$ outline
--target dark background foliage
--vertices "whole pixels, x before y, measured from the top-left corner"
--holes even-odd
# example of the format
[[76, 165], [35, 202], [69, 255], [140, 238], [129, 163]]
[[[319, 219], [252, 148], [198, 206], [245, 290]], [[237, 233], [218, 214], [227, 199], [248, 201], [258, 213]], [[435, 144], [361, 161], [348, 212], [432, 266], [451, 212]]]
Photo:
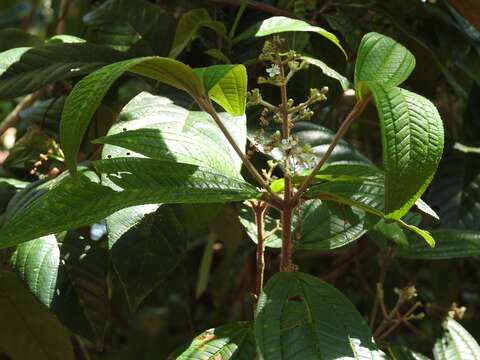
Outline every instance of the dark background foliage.
[[[55, 240], [63, 243], [62, 253], [86, 253], [87, 262], [67, 261], [60, 266], [63, 277], [49, 307], [73, 335], [74, 347], [79, 359], [163, 359], [203, 330], [222, 324], [252, 318], [252, 291], [255, 285], [255, 248], [238, 219], [239, 204], [211, 205], [187, 205], [164, 206], [126, 234], [113, 252], [107, 252], [102, 224], [69, 233]], [[236, 32], [240, 34], [259, 21], [273, 15], [284, 15], [305, 19], [338, 35], [349, 54], [348, 61], [324, 38], [302, 34], [285, 40], [299, 51], [307, 50], [352, 81], [355, 55], [361, 37], [367, 32], [376, 31], [392, 37], [412, 51], [418, 61], [415, 70], [404, 86], [432, 100], [439, 109], [446, 129], [446, 145], [439, 171], [424, 198], [440, 215], [441, 221], [423, 219], [425, 225], [435, 229], [457, 229], [456, 235], [443, 235], [450, 239], [468, 230], [473, 253], [478, 255], [480, 246], [480, 20], [480, 6], [477, 2], [401, 0], [272, 0], [260, 2], [247, 1]], [[480, 340], [480, 272], [477, 257], [431, 261], [403, 259], [392, 255], [390, 247], [397, 234], [375, 230], [346, 247], [329, 251], [299, 252], [294, 259], [301, 269], [331, 283], [348, 296], [366, 318], [370, 316], [375, 298], [376, 283], [382, 280], [387, 304], [392, 307], [395, 301], [394, 289], [415, 284], [424, 307], [425, 319], [400, 326], [385, 339], [428, 354], [440, 329], [439, 323], [454, 303], [467, 308], [462, 324]], [[87, 52], [85, 57], [109, 63], [108, 57], [169, 56], [177, 24], [182, 15], [193, 9], [204, 9], [212, 19], [232, 29], [242, 1], [107, 0], [103, 1], [77, 0], [2, 0], [0, 4], [0, 51], [23, 46], [39, 46], [49, 37], [60, 34], [72, 35], [102, 46], [101, 50]], [[40, 154], [58, 150], [58, 124], [65, 97], [79, 77], [70, 77], [55, 82], [34, 93], [39, 101], [21, 111], [15, 119], [16, 134], [9, 130], [2, 135], [0, 176], [20, 183], [0, 182], [0, 213], [21, 186], [20, 182], [31, 182], [46, 174], [54, 174], [63, 170], [63, 163], [54, 156], [42, 163]], [[226, 60], [247, 65], [251, 87], [264, 70], [263, 65], [256, 60], [264, 42], [258, 39], [233, 42], [222, 38], [205, 26], [192, 35], [178, 59], [192, 66], [208, 66]], [[109, 92], [96, 114], [81, 150], [81, 159], [95, 159], [100, 149], [88, 141], [103, 135], [126, 103], [143, 90], [171, 97], [178, 103], [191, 108], [192, 102], [167, 87], [130, 76], [121, 78]], [[320, 104], [311, 122], [335, 130], [352, 105], [354, 97], [317, 69], [312, 68], [297, 77], [290, 89], [290, 98], [304, 99], [312, 87], [329, 86], [328, 102]], [[375, 109], [371, 106], [352, 127], [347, 139], [362, 153], [381, 165], [381, 143]], [[0, 119], [6, 119], [18, 103], [19, 99], [0, 101]], [[278, 251], [270, 249], [266, 252], [269, 260], [266, 276], [272, 275], [278, 267]], [[249, 109], [248, 128], [254, 133], [259, 115], [256, 109]], [[4, 269], [10, 271], [10, 251], [3, 251]], [[321, 139], [312, 130], [310, 143], [321, 143]], [[259, 156], [254, 159], [259, 166], [265, 165], [265, 159]], [[101, 55], [110, 48], [120, 53]], [[278, 100], [265, 89], [265, 97]], [[39, 77], [49, 76], [56, 69], [51, 69]]]

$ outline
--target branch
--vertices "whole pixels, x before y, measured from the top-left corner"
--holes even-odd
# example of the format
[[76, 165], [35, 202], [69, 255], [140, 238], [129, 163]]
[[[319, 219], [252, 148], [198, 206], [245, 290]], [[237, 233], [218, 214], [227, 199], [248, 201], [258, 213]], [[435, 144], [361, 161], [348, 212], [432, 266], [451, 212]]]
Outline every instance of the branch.
[[353, 122], [364, 110], [370, 100], [370, 97], [363, 100], [357, 102], [354, 107], [344, 120], [337, 132], [329, 147], [319, 162], [312, 171], [302, 184], [292, 200], [295, 204], [300, 198], [300, 197], [306, 190], [318, 172], [328, 159], [332, 153], [338, 143], [346, 133]]
[[21, 120], [19, 114], [21, 111], [31, 106], [40, 96], [40, 91], [31, 94], [24, 97], [17, 105], [7, 116], [4, 121], [0, 123], [0, 136], [4, 134], [6, 130], [17, 125], [20, 120]]
[[[254, 10], [269, 13], [278, 16], [285, 16], [293, 18], [298, 18], [297, 16], [287, 11], [274, 6], [257, 1], [250, 0], [246, 2], [246, 6]], [[244, 0], [210, 0], [213, 2], [233, 6], [237, 6], [237, 7], [241, 6]]]
[[255, 306], [263, 289], [265, 264], [264, 253], [265, 247], [264, 243], [265, 237], [264, 230], [265, 216], [269, 207], [267, 203], [262, 201], [260, 201], [252, 204], [252, 209], [254, 213], [255, 217], [255, 221], [257, 228], [257, 240], [256, 263], [256, 278], [255, 301]]

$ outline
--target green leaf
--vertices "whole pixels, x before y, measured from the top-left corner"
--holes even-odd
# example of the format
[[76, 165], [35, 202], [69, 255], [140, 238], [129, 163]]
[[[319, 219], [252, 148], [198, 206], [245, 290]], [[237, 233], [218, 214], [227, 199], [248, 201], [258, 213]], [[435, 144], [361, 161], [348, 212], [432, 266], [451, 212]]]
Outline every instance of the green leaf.
[[[129, 229], [122, 234], [110, 248], [111, 259], [116, 272], [126, 294], [131, 311], [135, 311], [144, 299], [164, 280], [168, 273], [175, 269], [180, 262], [182, 254], [186, 251], [186, 241], [183, 229], [174, 212], [171, 208], [164, 206], [157, 213], [153, 212], [144, 216], [143, 221], [136, 226]], [[173, 222], [177, 226], [170, 226]]]
[[76, 171], [75, 160], [84, 134], [93, 115], [110, 87], [124, 72], [129, 71], [143, 75], [185, 91], [195, 98], [204, 94], [201, 82], [190, 67], [173, 59], [157, 57], [146, 57], [126, 60], [121, 62], [108, 65], [84, 78], [76, 85], [66, 100], [61, 122], [60, 135], [66, 163], [68, 168], [75, 177]]
[[61, 80], [65, 80], [84, 75], [110, 63], [118, 61], [124, 58], [122, 54], [106, 47], [87, 43], [67, 44], [54, 43], [32, 48], [19, 48], [0, 53], [0, 99], [13, 98], [33, 92], [48, 84]]
[[97, 344], [102, 344], [108, 317], [107, 260], [106, 250], [96, 243], [70, 232], [61, 243], [57, 243], [56, 237], [51, 235], [30, 241], [19, 245], [12, 258], [12, 266], [22, 280], [39, 301], [50, 309], [66, 327]]
[[312, 57], [306, 56], [302, 56], [301, 59], [311, 65], [313, 65], [321, 69], [323, 73], [327, 76], [332, 78], [338, 80], [341, 86], [344, 91], [348, 89], [350, 87], [350, 83], [348, 79], [330, 67], [322, 61], [318, 59]]
[[83, 23], [93, 31], [94, 41], [106, 44], [123, 51], [128, 50], [132, 50], [130, 52], [149, 54], [167, 55], [174, 36], [170, 33], [174, 23], [172, 17], [160, 6], [156, 5], [144, 0], [107, 0], [83, 17]]
[[385, 213], [388, 218], [398, 219], [405, 215], [420, 197], [430, 183], [436, 171], [442, 155], [444, 141], [443, 124], [436, 108], [429, 100], [409, 91], [395, 87], [388, 87], [375, 83], [368, 83], [373, 94], [377, 107], [381, 125], [384, 159], [385, 181]]
[[10, 273], [0, 273], [0, 317], [2, 321], [2, 335], [0, 339], [0, 346], [12, 359], [33, 360], [71, 360], [75, 359], [69, 335], [56, 318], [25, 289], [15, 275]]
[[207, 10], [203, 8], [191, 10], [182, 15], [178, 23], [175, 33], [175, 37], [168, 57], [177, 58], [193, 39], [198, 36], [199, 33], [202, 28], [208, 28], [216, 32], [220, 36], [225, 38], [227, 31], [224, 24], [219, 21], [214, 21], [210, 16]]
[[228, 56], [218, 49], [212, 48], [205, 51], [204, 50], [204, 54], [206, 54], [217, 60], [222, 63], [229, 64], [231, 64], [231, 61]]
[[[180, 162], [204, 166], [225, 174], [240, 178], [241, 161], [210, 116], [202, 112], [188, 111], [175, 105], [167, 98], [141, 93], [128, 103], [123, 109], [119, 116], [119, 120], [113, 125], [106, 136], [96, 141], [105, 144], [102, 154], [103, 159], [141, 155], [162, 160]], [[143, 205], [136, 207], [122, 210], [107, 218], [107, 227], [109, 231], [109, 242], [111, 247], [122, 234], [142, 220], [146, 214], [156, 210], [157, 205]], [[245, 149], [246, 141], [246, 117], [232, 117], [222, 112], [219, 116], [240, 147]], [[192, 152], [193, 147], [196, 151]]]
[[79, 171], [77, 178], [71, 178], [68, 173], [46, 183], [50, 190], [40, 193], [28, 202], [12, 216], [0, 230], [0, 248], [7, 247], [50, 234], [91, 224], [104, 218], [121, 209], [137, 205], [167, 203], [213, 203], [245, 200], [255, 198], [260, 194], [258, 190], [246, 182], [193, 165], [141, 158], [120, 158], [95, 161], [95, 168], [104, 175], [103, 185], [96, 173], [84, 168]]
[[206, 90], [210, 98], [218, 104], [229, 113], [235, 116], [240, 116], [245, 115], [247, 86], [248, 79], [246, 69], [244, 65], [215, 65], [210, 67], [195, 69], [195, 73], [202, 79]]
[[447, 229], [443, 230], [432, 230], [432, 235], [436, 240], [436, 246], [432, 249], [426, 247], [424, 243], [414, 238], [409, 238], [409, 245], [397, 247], [394, 255], [404, 258], [424, 260], [435, 260], [461, 258], [480, 256], [480, 233], [476, 231]]
[[225, 325], [212, 329], [207, 330], [195, 338], [184, 352], [177, 357], [176, 360], [215, 360], [219, 359], [226, 360], [251, 360], [256, 358], [255, 340], [253, 332], [253, 327], [251, 322], [238, 322], [231, 324]]
[[282, 16], [277, 16], [266, 19], [262, 22], [254, 36], [261, 37], [284, 32], [311, 32], [316, 33], [326, 38], [332, 42], [347, 56], [345, 51], [341, 45], [338, 39], [335, 35], [320, 27], [313, 26], [304, 21], [290, 18]]
[[369, 93], [369, 89], [368, 82], [377, 83], [386, 86], [397, 86], [404, 82], [409, 76], [415, 67], [415, 59], [409, 50], [394, 40], [384, 35], [373, 32], [366, 34], [362, 39], [359, 47], [355, 70], [355, 88], [359, 99], [365, 98]]
[[435, 360], [464, 360], [471, 359], [473, 360], [480, 359], [480, 347], [477, 341], [457, 322], [450, 318], [446, 318], [444, 325], [444, 333], [442, 337], [436, 341], [433, 351]]
[[274, 275], [269, 281], [259, 299], [256, 312], [255, 329], [256, 340], [260, 359], [266, 360], [329, 359], [380, 359], [380, 353], [373, 342], [368, 326], [353, 304], [340, 292], [330, 285], [311, 275], [297, 272], [293, 273], [280, 272]]
[[[355, 177], [341, 176], [341, 171], [345, 172], [344, 175], [349, 175], [348, 170], [348, 166], [336, 166], [337, 178], [313, 185], [305, 194], [306, 198], [319, 198], [323, 200], [329, 200], [360, 208], [364, 211], [382, 218], [386, 217], [384, 210], [385, 189], [383, 173], [377, 172], [377, 176], [359, 177]], [[390, 219], [395, 221], [401, 226], [423, 237], [426, 242], [431, 246], [435, 244], [434, 240], [428, 231], [423, 230], [413, 225], [406, 223], [400, 219]]]
[[[106, 144], [102, 152], [102, 159], [143, 155], [155, 159], [202, 166], [213, 171], [241, 179], [240, 172], [242, 164], [240, 159], [211, 117], [206, 113], [198, 111], [189, 111], [173, 104], [171, 100], [164, 97], [154, 96], [145, 92], [138, 95], [126, 105], [120, 114], [118, 122], [113, 125], [106, 136], [96, 140], [94, 142]], [[226, 113], [219, 113], [222, 122], [232, 135], [239, 147], [245, 150], [246, 142], [246, 116], [233, 117]]]
[[38, 37], [27, 32], [26, 31], [14, 28], [8, 28], [0, 30], [0, 53], [10, 49], [21, 47], [31, 47], [35, 46], [42, 45], [42, 40]]

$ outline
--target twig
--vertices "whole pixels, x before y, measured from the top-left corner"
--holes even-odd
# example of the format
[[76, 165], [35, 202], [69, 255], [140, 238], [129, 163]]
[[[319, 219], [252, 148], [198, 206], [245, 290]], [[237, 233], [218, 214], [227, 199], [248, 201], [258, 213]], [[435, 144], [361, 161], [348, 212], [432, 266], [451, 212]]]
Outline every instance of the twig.
[[[292, 259], [292, 250], [293, 246], [292, 241], [292, 216], [295, 206], [291, 204], [292, 192], [292, 181], [289, 164], [290, 160], [290, 154], [287, 149], [285, 156], [284, 194], [284, 205], [281, 212], [282, 214], [282, 240], [281, 263], [281, 271], [285, 271], [290, 272], [294, 270]], [[282, 61], [278, 61], [282, 82], [280, 87], [282, 104], [281, 102], [280, 109], [283, 122], [283, 140], [290, 141], [290, 129], [291, 121], [289, 111], [287, 92], [287, 83], [288, 81], [285, 75], [285, 70]]]
[[265, 238], [264, 229], [265, 216], [267, 212], [269, 207], [267, 203], [263, 201], [259, 201], [252, 204], [252, 209], [254, 213], [256, 226], [257, 226], [257, 239], [256, 262], [256, 287], [254, 296], [255, 300], [254, 314], [258, 299], [263, 289], [265, 264], [264, 255], [265, 246], [264, 243]]
[[41, 91], [38, 91], [24, 97], [17, 105], [7, 116], [1, 124], [0, 122], [0, 137], [4, 134], [6, 130], [12, 127], [16, 126], [21, 119], [19, 113], [23, 110], [33, 105], [34, 102], [40, 97]]
[[60, 6], [59, 9], [59, 16], [57, 22], [55, 33], [58, 34], [63, 34], [65, 30], [65, 21], [71, 4], [71, 0], [61, 0]]
[[384, 297], [380, 298], [380, 291], [383, 291], [383, 285], [385, 281], [387, 271], [391, 263], [392, 258], [390, 249], [385, 253], [381, 254], [380, 262], [380, 266], [379, 277], [377, 283], [377, 288], [374, 305], [372, 309], [372, 313], [370, 319], [370, 329], [373, 329], [378, 311], [378, 308], [381, 303], [382, 309], [385, 315], [385, 310], [383, 302], [383, 298]]
[[[257, 1], [250, 0], [245, 2], [247, 7], [260, 12], [264, 12], [279, 16], [285, 16], [295, 18], [299, 17], [287, 11], [274, 6]], [[244, 0], [210, 0], [216, 3], [221, 3], [233, 6], [241, 6]]]
[[318, 172], [328, 159], [332, 153], [338, 143], [346, 133], [354, 120], [363, 112], [370, 100], [370, 97], [363, 100], [357, 102], [351, 112], [347, 116], [341, 125], [336, 134], [329, 147], [319, 162], [312, 171], [302, 184], [295, 195], [292, 201], [294, 203], [298, 201], [300, 197], [306, 190]]
[[200, 107], [206, 112], [210, 114], [215, 122], [234, 150], [241, 159], [243, 164], [260, 185], [270, 194], [274, 203], [280, 202], [282, 199], [279, 198], [277, 194], [273, 191], [269, 185], [256, 169], [252, 163], [239, 147], [230, 133], [221, 120], [211, 102], [212, 101], [208, 98], [197, 100]]

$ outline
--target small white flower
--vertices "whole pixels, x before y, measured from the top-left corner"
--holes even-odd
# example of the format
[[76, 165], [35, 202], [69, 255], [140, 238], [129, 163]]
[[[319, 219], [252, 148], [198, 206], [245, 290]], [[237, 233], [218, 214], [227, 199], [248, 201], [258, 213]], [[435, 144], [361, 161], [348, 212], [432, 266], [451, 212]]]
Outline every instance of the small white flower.
[[280, 75], [280, 68], [277, 64], [273, 64], [270, 68], [266, 69], [266, 72], [270, 75], [268, 76], [272, 78], [278, 75]]

